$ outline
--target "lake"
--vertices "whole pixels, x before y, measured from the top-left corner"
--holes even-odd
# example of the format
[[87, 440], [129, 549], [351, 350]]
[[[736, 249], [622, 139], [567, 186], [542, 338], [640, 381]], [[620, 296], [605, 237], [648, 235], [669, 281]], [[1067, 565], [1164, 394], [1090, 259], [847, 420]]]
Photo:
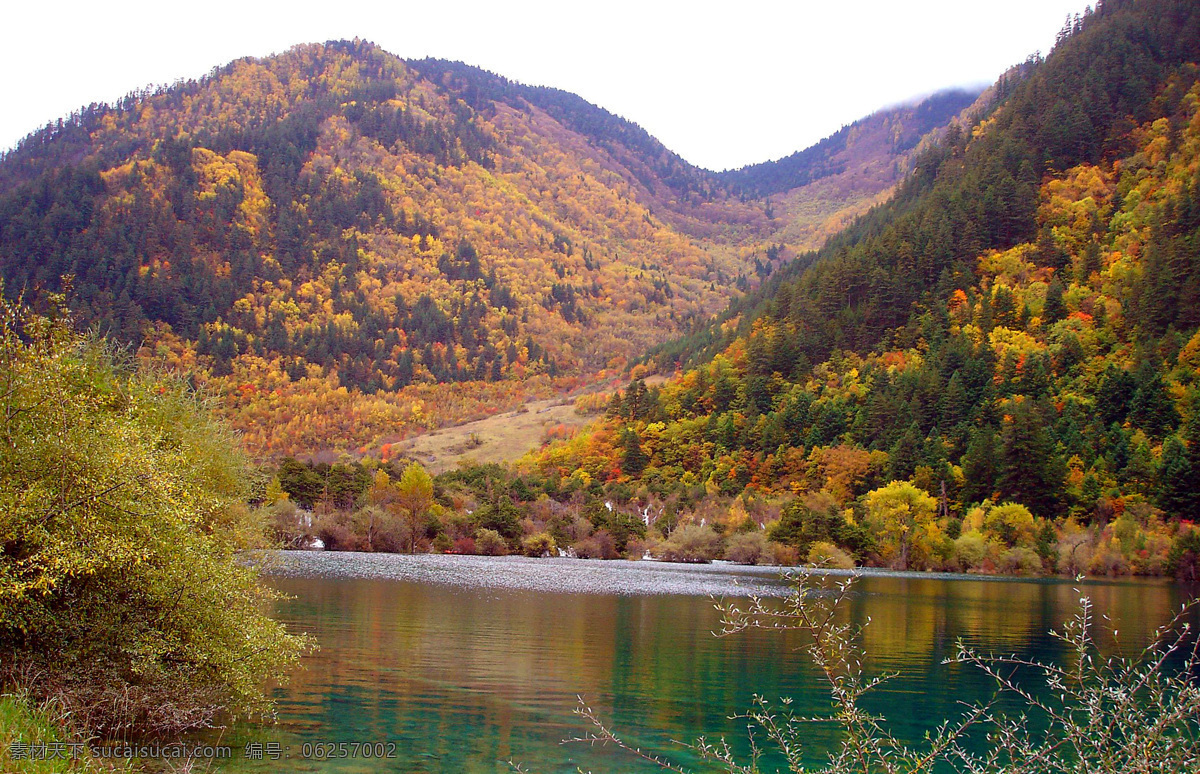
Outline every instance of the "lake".
[[[727, 735], [738, 750], [746, 750], [744, 724], [729, 717], [750, 708], [753, 696], [791, 697], [800, 714], [822, 714], [830, 704], [796, 634], [749, 632], [718, 639], [719, 617], [709, 596], [782, 595], [788, 590], [775, 569], [580, 560], [282, 552], [275, 557], [268, 582], [293, 598], [278, 605], [277, 614], [295, 630], [312, 633], [321, 646], [278, 694], [279, 725], [266, 728], [237, 727], [208, 737], [233, 745], [238, 758], [247, 742], [269, 744], [263, 763], [239, 762], [235, 770], [266, 771], [282, 768], [270, 755], [288, 755], [286, 770], [320, 772], [506, 772], [512, 759], [534, 773], [659, 771], [616, 749], [561, 743], [590, 729], [573, 711], [580, 696], [627, 742], [691, 765], [696, 760], [675, 742]], [[869, 707], [891, 717], [895, 734], [914, 741], [944, 718], [960, 714], [960, 703], [990, 697], [992, 685], [973, 669], [942, 664], [960, 637], [983, 650], [1061, 660], [1064, 648], [1047, 634], [1075, 611], [1080, 588], [1120, 631], [1099, 633], [1103, 649], [1141, 647], [1186, 599], [1185, 589], [1162, 582], [981, 579], [977, 577], [870, 573], [857, 580], [849, 614], [864, 624], [868, 671], [902, 673], [879, 690]], [[306, 759], [327, 743], [370, 743], [393, 759]], [[817, 763], [833, 741], [832, 728], [814, 724], [807, 754]]]

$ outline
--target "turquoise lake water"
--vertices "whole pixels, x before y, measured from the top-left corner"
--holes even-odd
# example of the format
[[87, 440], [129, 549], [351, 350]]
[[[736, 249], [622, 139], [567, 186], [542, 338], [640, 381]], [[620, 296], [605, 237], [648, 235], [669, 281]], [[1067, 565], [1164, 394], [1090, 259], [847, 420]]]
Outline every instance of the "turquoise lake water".
[[[294, 597], [276, 611], [294, 630], [312, 633], [321, 647], [278, 693], [279, 724], [268, 728], [239, 727], [205, 736], [232, 745], [239, 759], [247, 742], [265, 745], [262, 763], [238, 761], [233, 770], [337, 772], [506, 772], [512, 760], [532, 772], [638, 772], [659, 770], [612, 749], [562, 741], [590, 729], [573, 711], [580, 696], [626, 741], [694, 767], [695, 759], [677, 743], [726, 735], [737, 750], [746, 751], [744, 723], [730, 717], [749, 708], [754, 695], [791, 698], [799, 714], [822, 714], [830, 705], [798, 635], [754, 632], [718, 638], [719, 615], [707, 593], [785, 592], [776, 573], [711, 567], [467, 557], [370, 557], [365, 565], [346, 555], [309, 554], [290, 557], [286, 575], [269, 578], [272, 585]], [[1162, 582], [985, 580], [977, 578], [874, 574], [858, 579], [847, 615], [864, 624], [868, 672], [900, 672], [873, 697], [870, 708], [892, 719], [891, 729], [903, 739], [916, 740], [944, 718], [961, 714], [961, 704], [990, 697], [992, 685], [973, 669], [942, 664], [959, 637], [983, 650], [1061, 661], [1064, 647], [1046, 633], [1075, 612], [1080, 588], [1111, 621], [1097, 630], [1103, 650], [1141, 647], [1186, 598], [1185, 589]], [[831, 727], [813, 725], [806, 753], [816, 763], [834, 741]], [[674, 594], [644, 593], [665, 586]], [[1116, 641], [1104, 626], [1120, 630]]]

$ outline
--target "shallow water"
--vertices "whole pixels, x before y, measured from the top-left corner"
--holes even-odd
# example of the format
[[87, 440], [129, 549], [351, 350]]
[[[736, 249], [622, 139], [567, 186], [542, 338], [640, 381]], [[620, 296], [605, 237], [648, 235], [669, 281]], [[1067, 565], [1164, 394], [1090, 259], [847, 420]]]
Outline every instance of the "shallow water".
[[[283, 553], [272, 563], [270, 583], [294, 597], [277, 611], [295, 630], [312, 633], [322, 647], [278, 694], [279, 725], [268, 729], [241, 727], [205, 736], [232, 745], [239, 759], [247, 742], [273, 744], [260, 764], [238, 761], [235, 770], [338, 772], [503, 772], [512, 759], [534, 772], [638, 772], [659, 770], [617, 750], [560, 742], [590, 730], [572, 711], [581, 695], [626, 741], [693, 765], [695, 759], [673, 741], [727, 735], [738, 750], [746, 751], [744, 724], [729, 717], [750, 707], [754, 694], [791, 697], [799, 714], [823, 714], [830, 705], [796, 635], [749, 632], [718, 639], [719, 617], [709, 596], [781, 595], [789, 589], [773, 569], [730, 566], [474, 557]], [[893, 731], [913, 741], [942, 720], [962, 712], [960, 703], [989, 697], [990, 683], [968, 668], [941, 665], [960, 637], [984, 650], [1061, 660], [1064, 648], [1046, 634], [1073, 613], [1081, 588], [1120, 629], [1119, 640], [1101, 631], [1102, 647], [1128, 649], [1142, 645], [1185, 599], [1182, 589], [1159, 582], [1064, 582], [874, 573], [859, 578], [847, 615], [866, 626], [867, 670], [902, 674], [881, 688], [869, 707], [894, 719]], [[397, 757], [312, 759], [318, 743], [383, 743]], [[817, 763], [834, 739], [830, 727], [813, 725], [806, 754]], [[353, 746], [332, 753], [351, 755]]]

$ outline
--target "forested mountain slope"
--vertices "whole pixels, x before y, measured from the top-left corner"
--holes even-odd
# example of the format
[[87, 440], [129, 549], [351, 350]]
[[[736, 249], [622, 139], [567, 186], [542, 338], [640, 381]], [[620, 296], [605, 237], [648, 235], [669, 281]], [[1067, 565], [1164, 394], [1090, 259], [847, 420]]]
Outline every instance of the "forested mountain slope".
[[801, 188], [823, 178], [842, 174], [851, 166], [870, 157], [874, 159], [886, 154], [871, 153], [878, 145], [886, 145], [890, 155], [897, 155], [915, 147], [926, 134], [944, 125], [974, 101], [979, 93], [966, 90], [956, 89], [937, 93], [908, 106], [883, 110], [856, 121], [810, 147], [775, 161], [760, 163], [719, 173], [717, 177], [732, 188], [752, 196], [763, 197]]
[[[29, 138], [4, 161], [3, 268], [10, 285], [53, 282], [71, 272], [83, 313], [133, 341], [146, 321], [165, 323], [192, 339], [219, 319], [230, 325], [210, 330], [200, 350], [224, 367], [234, 351], [271, 351], [341, 370], [344, 383], [364, 388], [402, 384], [410, 378], [408, 365], [376, 353], [340, 364], [325, 357], [347, 348], [318, 328], [339, 327], [366, 342], [402, 331], [417, 354], [432, 344], [465, 348], [460, 357], [416, 358], [414, 365], [443, 379], [513, 366], [506, 347], [533, 335], [554, 349], [531, 360], [568, 369], [603, 361], [641, 343], [647, 329], [672, 327], [671, 318], [706, 312], [724, 296], [707, 285], [724, 277], [720, 263], [652, 217], [626, 181], [637, 176], [533, 104], [488, 103], [485, 115], [369, 43], [301, 47], [274, 58], [234, 62], [206, 79], [81, 115], [67, 126]], [[293, 326], [286, 308], [269, 308], [276, 297], [300, 304], [305, 326]], [[578, 336], [581, 319], [595, 319], [610, 337]], [[314, 302], [330, 301], [324, 316], [295, 295], [310, 282]], [[653, 307], [650, 327], [641, 312]]]
[[[420, 398], [434, 397], [440, 422], [520, 399], [522, 391], [557, 377], [592, 373], [721, 308], [745, 260], [728, 248], [697, 243], [651, 213], [653, 204], [679, 184], [651, 156], [667, 151], [633, 130], [601, 148], [571, 126], [591, 119], [563, 122], [518, 95], [499, 102], [459, 100], [454, 79], [429, 80], [401, 60], [364, 42], [302, 46], [269, 59], [236, 61], [204, 79], [92, 108], [28, 138], [0, 164], [0, 267], [9, 295], [72, 277], [72, 302], [82, 320], [126, 341], [158, 347], [174, 362], [206, 373], [226, 398], [227, 410], [261, 452], [376, 442], [383, 430], [434, 422]], [[765, 225], [760, 209], [726, 197], [712, 205], [731, 227]], [[426, 385], [421, 395], [401, 394], [406, 385]], [[471, 391], [451, 386], [477, 382]]]
[[9, 296], [70, 284], [70, 301], [81, 321], [187, 370], [221, 396], [225, 413], [261, 454], [375, 447], [418, 428], [475, 417], [596, 373], [704, 320], [794, 252], [763, 202], [732, 192], [717, 176], [688, 164], [635, 125], [562, 90], [523, 86], [466, 65], [435, 60], [406, 62], [366, 42], [303, 45], [275, 57], [234, 61], [201, 80], [131, 95], [114, 106], [95, 105], [30, 136], [0, 161], [0, 273]]
[[[873, 511], [868, 492], [897, 479], [942, 500], [921, 518], [922, 562], [935, 567], [948, 560], [971, 506], [1013, 502], [1027, 507], [1043, 526], [1069, 515], [1084, 524], [1129, 516], [1118, 537], [1126, 559], [1146, 550], [1161, 564], [1166, 550], [1152, 538], [1157, 517], [1200, 519], [1200, 110], [1200, 6], [1178, 0], [1109, 1], [1065, 30], [1046, 61], [1029, 63], [998, 86], [995, 108], [972, 124], [952, 127], [943, 141], [924, 152], [897, 195], [745, 302], [717, 326], [660, 355], [685, 361], [710, 346], [720, 353], [657, 390], [637, 383], [610, 404], [608, 420], [592, 433], [550, 447], [529, 463], [539, 474], [615, 482], [666, 502], [745, 493], [823, 495], [821, 514], [799, 507], [794, 516], [830, 539], [844, 518], [861, 525]], [[877, 548], [885, 558], [919, 538], [901, 520]]]

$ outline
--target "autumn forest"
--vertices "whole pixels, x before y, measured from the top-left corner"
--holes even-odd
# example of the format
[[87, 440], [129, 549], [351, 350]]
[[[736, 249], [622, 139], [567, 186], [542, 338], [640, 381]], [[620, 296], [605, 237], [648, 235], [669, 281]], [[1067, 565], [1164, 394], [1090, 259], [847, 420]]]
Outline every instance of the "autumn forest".
[[[279, 544], [346, 550], [623, 557], [1028, 574], [1173, 575], [1196, 579], [1200, 566], [1200, 282], [1200, 9], [1182, 0], [1111, 0], [1067, 22], [1052, 53], [1017, 64], [985, 91], [952, 90], [862, 118], [816, 145], [781, 159], [718, 173], [691, 165], [635, 124], [564, 91], [524, 85], [456, 61], [400, 59], [363, 40], [301, 45], [270, 58], [237, 60], [194, 80], [87, 107], [32, 134], [0, 158], [0, 285], [7, 300], [104, 336], [125, 354], [124, 368], [176, 375], [235, 432], [258, 472], [244, 506], [266, 513]], [[471, 459], [467, 433], [464, 463], [443, 469], [413, 452], [412, 439], [523, 411], [529, 401], [551, 399], [571, 408], [577, 422], [547, 426], [509, 459]]]

